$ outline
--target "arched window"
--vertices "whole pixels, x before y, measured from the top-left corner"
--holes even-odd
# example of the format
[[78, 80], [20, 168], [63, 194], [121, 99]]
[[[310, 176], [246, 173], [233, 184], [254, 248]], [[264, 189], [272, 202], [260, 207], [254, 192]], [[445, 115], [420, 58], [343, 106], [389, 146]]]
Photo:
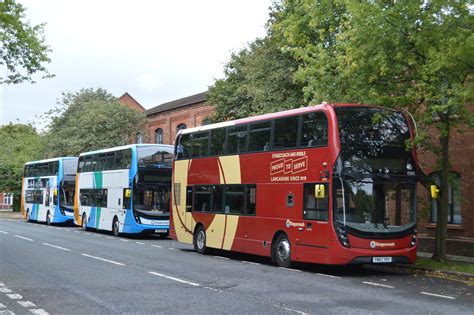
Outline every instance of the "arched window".
[[143, 142], [143, 135], [141, 133], [137, 133], [136, 138], [136, 143], [138, 144], [142, 144]]
[[[448, 219], [447, 224], [462, 224], [461, 207], [461, 193], [460, 189], [461, 185], [460, 180], [460, 175], [454, 172], [450, 172], [449, 177], [448, 198], [449, 202], [448, 209]], [[430, 195], [431, 205], [431, 210], [430, 223], [437, 223], [437, 212], [439, 206], [440, 198], [436, 199], [432, 199]], [[441, 172], [434, 172], [429, 175], [432, 181], [439, 187], [441, 182]]]
[[176, 129], [176, 133], [180, 132], [179, 131], [187, 128], [186, 124], [182, 123], [178, 125], [177, 125]]
[[163, 129], [159, 128], [155, 130], [156, 142], [158, 144], [163, 144]]

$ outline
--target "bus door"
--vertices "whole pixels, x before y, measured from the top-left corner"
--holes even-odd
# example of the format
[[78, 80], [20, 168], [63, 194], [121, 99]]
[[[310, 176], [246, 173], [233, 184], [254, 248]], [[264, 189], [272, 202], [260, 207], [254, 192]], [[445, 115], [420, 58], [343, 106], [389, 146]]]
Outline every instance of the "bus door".
[[303, 191], [303, 216], [304, 226], [299, 229], [299, 241], [300, 245], [314, 248], [324, 250], [328, 248], [330, 227], [329, 220], [329, 185], [326, 183], [305, 183]]

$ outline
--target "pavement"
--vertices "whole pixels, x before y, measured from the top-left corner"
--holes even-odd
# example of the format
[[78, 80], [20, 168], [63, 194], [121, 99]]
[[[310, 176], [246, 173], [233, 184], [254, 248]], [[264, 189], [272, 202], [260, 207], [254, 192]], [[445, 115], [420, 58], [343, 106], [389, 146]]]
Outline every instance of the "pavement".
[[27, 223], [17, 219], [0, 219], [0, 314], [44, 314], [65, 313], [69, 314], [112, 313], [233, 313], [286, 314], [341, 313], [362, 314], [373, 313], [396, 314], [404, 313], [459, 314], [471, 313], [474, 308], [474, 286], [466, 282], [413, 273], [398, 269], [381, 266], [357, 267], [332, 267], [309, 264], [298, 264], [293, 268], [280, 268], [271, 263], [269, 258], [218, 251], [208, 255], [198, 255], [190, 245], [156, 237], [114, 237], [108, 233], [96, 232], [83, 232], [80, 228], [69, 226], [48, 226], [44, 224]]

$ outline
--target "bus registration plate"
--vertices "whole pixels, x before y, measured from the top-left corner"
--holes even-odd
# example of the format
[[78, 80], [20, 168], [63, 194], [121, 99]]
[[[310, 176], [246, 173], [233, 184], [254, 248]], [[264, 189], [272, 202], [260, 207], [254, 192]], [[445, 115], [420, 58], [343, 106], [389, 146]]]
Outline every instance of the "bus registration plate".
[[392, 257], [373, 257], [372, 259], [373, 263], [391, 263], [392, 261]]
[[165, 233], [168, 231], [165, 229], [155, 229], [155, 233]]

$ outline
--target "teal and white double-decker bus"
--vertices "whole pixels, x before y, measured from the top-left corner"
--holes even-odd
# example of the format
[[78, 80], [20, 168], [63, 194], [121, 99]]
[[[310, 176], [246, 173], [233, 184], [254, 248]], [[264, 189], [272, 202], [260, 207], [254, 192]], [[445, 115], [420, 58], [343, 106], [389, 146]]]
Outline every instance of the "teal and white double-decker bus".
[[124, 146], [89, 152], [80, 154], [78, 165], [76, 181], [76, 195], [74, 203], [74, 222], [85, 230], [92, 229], [112, 231], [117, 236], [121, 233], [131, 234], [152, 233], [167, 236], [169, 232], [169, 217], [173, 147], [169, 145], [145, 144], [133, 144]]
[[60, 157], [58, 158], [29, 162], [25, 164], [22, 184], [21, 211], [24, 219], [31, 221], [46, 222], [47, 224], [72, 222], [74, 214], [73, 204], [74, 200], [76, 172], [78, 157]]

